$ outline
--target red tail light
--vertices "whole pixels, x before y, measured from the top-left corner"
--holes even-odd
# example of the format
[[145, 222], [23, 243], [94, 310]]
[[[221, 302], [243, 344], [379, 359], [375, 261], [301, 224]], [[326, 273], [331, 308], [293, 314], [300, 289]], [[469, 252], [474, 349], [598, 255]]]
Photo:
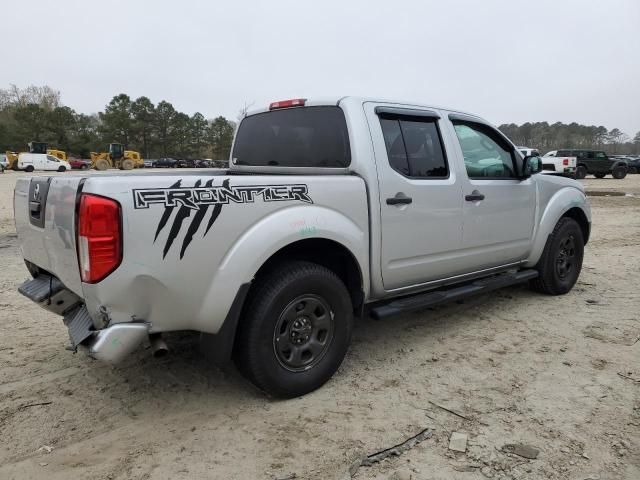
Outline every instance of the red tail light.
[[77, 227], [77, 245], [80, 270], [82, 281], [88, 283], [96, 283], [104, 279], [118, 267], [122, 259], [122, 242], [121, 211], [119, 203], [115, 200], [99, 196], [82, 193], [80, 199]]
[[569, 160], [570, 159], [567, 158], [563, 159], [563, 164], [564, 166], [568, 166], [569, 164]]
[[307, 99], [291, 99], [289, 100], [285, 100], [271, 103], [269, 107], [270, 110], [300, 106], [304, 106]]

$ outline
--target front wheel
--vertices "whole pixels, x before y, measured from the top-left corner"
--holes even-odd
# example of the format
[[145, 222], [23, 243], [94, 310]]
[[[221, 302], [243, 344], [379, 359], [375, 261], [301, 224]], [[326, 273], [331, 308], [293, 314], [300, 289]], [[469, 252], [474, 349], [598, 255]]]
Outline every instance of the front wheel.
[[584, 239], [581, 228], [573, 218], [563, 217], [558, 222], [548, 238], [541, 258], [536, 267], [539, 272], [539, 277], [531, 281], [531, 286], [534, 290], [551, 295], [559, 295], [567, 293], [573, 288], [579, 276], [581, 270], [584, 252]]
[[346, 353], [350, 342], [353, 320], [353, 309], [349, 293], [341, 280], [334, 272], [320, 265], [304, 261], [286, 262], [257, 280], [251, 291], [236, 337], [236, 347], [235, 357], [239, 368], [247, 378], [259, 388], [274, 396], [288, 398], [303, 395], [320, 387], [333, 375], [340, 365]]
[[56, 170], [59, 172], [64, 172], [66, 171], [66, 167], [64, 166], [58, 166], [60, 167]]
[[25, 168], [25, 172], [26, 172], [30, 173], [34, 171], [34, 167], [31, 165], [30, 165]]
[[576, 168], [576, 172], [575, 175], [576, 179], [584, 179], [588, 173], [586, 167], [581, 165]]

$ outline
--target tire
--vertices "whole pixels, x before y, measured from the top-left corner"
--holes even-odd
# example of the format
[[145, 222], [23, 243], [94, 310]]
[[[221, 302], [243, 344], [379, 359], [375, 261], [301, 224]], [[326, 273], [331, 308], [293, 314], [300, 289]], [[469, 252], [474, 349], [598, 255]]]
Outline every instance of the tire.
[[613, 167], [612, 174], [613, 178], [616, 179], [622, 179], [626, 177], [627, 173], [627, 168], [623, 166], [618, 166], [614, 168]]
[[110, 163], [107, 159], [101, 158], [103, 159], [100, 159], [95, 162], [95, 166], [96, 170], [102, 171], [106, 170], [110, 168]]
[[83, 170], [87, 170], [88, 168], [89, 167], [85, 164], [81, 165], [80, 169]]
[[56, 170], [59, 172], [64, 172], [66, 171], [66, 167], [65, 166], [61, 166]]
[[599, 179], [601, 179], [605, 177], [606, 175], [606, 173], [594, 173], [594, 176]]
[[575, 176], [576, 179], [584, 179], [588, 173], [586, 167], [582, 165], [578, 165], [576, 169]]
[[628, 172], [630, 174], [636, 174], [638, 173], [638, 169], [635, 167], [629, 167]]
[[121, 168], [124, 170], [131, 170], [133, 169], [135, 165], [133, 160], [129, 158], [125, 158], [127, 159], [123, 159], [121, 163]]
[[290, 398], [306, 394], [320, 387], [336, 372], [346, 353], [350, 342], [353, 322], [353, 308], [349, 293], [341, 280], [334, 272], [320, 265], [303, 261], [284, 263], [256, 281], [250, 292], [236, 336], [235, 361], [246, 378], [259, 388], [276, 397]]
[[531, 289], [550, 295], [560, 295], [568, 293], [574, 286], [579, 276], [581, 270], [584, 252], [584, 240], [581, 228], [573, 218], [563, 217], [558, 222], [547, 240], [542, 256], [535, 268], [539, 271], [539, 277], [530, 282]]
[[30, 173], [34, 171], [34, 169], [33, 165], [30, 165], [25, 168], [25, 172], [26, 172]]

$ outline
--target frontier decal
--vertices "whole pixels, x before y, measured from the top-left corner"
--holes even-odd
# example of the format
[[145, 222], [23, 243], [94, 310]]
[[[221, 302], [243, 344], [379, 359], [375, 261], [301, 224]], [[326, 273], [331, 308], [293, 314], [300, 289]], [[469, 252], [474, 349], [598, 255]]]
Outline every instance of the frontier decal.
[[154, 243], [168, 222], [173, 212], [177, 207], [177, 212], [170, 228], [169, 234], [163, 250], [163, 258], [165, 258], [175, 239], [178, 235], [185, 220], [190, 217], [191, 213], [195, 212], [187, 230], [180, 252], [180, 259], [182, 259], [186, 250], [204, 219], [210, 207], [212, 207], [203, 237], [207, 234], [219, 216], [224, 205], [231, 203], [243, 204], [252, 203], [259, 199], [265, 202], [292, 201], [300, 201], [306, 203], [313, 203], [308, 193], [308, 187], [304, 184], [272, 185], [255, 185], [229, 186], [229, 179], [224, 179], [222, 186], [212, 186], [213, 179], [209, 179], [203, 186], [199, 179], [193, 187], [183, 187], [180, 180], [167, 188], [133, 189], [134, 209], [145, 209], [157, 203], [165, 207], [157, 227], [154, 239]]

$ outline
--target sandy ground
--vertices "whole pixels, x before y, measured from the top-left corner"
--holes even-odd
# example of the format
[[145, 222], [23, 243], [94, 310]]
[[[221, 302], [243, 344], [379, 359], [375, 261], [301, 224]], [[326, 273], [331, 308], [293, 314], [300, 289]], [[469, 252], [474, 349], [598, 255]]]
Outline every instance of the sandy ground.
[[[61, 320], [17, 294], [16, 288], [27, 276], [17, 245], [12, 216], [12, 188], [19, 173], [8, 172], [0, 177], [0, 478], [176, 479], [349, 479], [477, 479], [640, 479], [640, 174], [621, 181], [586, 179], [587, 187], [637, 193], [639, 197], [592, 197], [594, 227], [580, 281], [569, 295], [549, 298], [518, 287], [383, 322], [362, 319], [356, 326], [352, 348], [338, 373], [324, 388], [302, 398], [276, 402], [252, 388], [232, 368], [223, 370], [210, 366], [197, 351], [192, 335], [169, 336], [171, 355], [156, 361], [144, 348], [115, 368], [63, 350], [68, 338]], [[404, 453], [370, 466], [348, 469], [365, 456], [401, 442], [427, 428], [431, 436]], [[503, 452], [504, 444], [524, 443], [540, 450], [536, 460]], [[451, 432], [466, 433], [468, 440], [465, 453], [448, 450]]]

